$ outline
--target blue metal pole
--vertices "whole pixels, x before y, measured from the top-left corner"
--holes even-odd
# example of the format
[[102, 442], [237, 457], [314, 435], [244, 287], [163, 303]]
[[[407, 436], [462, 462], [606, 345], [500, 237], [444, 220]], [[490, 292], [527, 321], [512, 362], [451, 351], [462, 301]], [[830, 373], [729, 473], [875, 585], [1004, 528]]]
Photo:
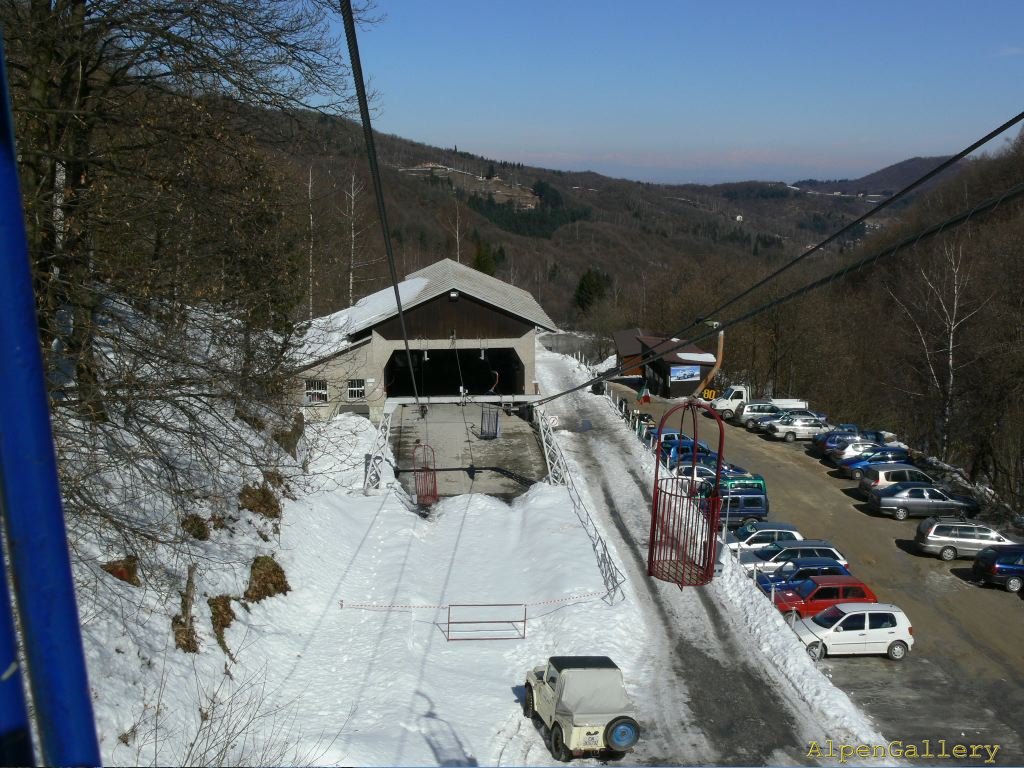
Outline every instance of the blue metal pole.
[[[6, 562], [0, 547], [0, 567], [3, 571], [0, 575], [0, 766], [34, 765], [34, 759], [21, 670], [19, 664], [11, 602], [6, 575]], [[0, 498], [0, 509], [3, 502]]]
[[0, 381], [0, 455], [4, 524], [14, 588], [43, 762], [50, 765], [99, 765], [100, 759], [87, 677], [58, 480], [21, 201], [5, 57], [0, 38], [0, 269], [0, 355], [5, 369]]

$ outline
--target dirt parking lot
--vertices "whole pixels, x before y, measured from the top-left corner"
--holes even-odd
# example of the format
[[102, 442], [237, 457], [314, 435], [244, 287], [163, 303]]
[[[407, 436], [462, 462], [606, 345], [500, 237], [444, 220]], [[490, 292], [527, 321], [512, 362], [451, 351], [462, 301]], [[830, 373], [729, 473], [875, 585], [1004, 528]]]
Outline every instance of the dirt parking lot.
[[[944, 561], [914, 553], [912, 542], [918, 520], [897, 521], [872, 515], [852, 491], [856, 483], [841, 478], [828, 466], [806, 454], [806, 443], [789, 444], [763, 438], [733, 425], [726, 425], [726, 459], [765, 476], [771, 502], [771, 519], [795, 523], [806, 536], [831, 540], [849, 560], [851, 571], [868, 583], [882, 600], [900, 605], [912, 619], [916, 644], [911, 654], [901, 663], [873, 657], [825, 659], [822, 670], [864, 710], [872, 716], [887, 739], [918, 744], [928, 738], [934, 746], [942, 738], [949, 744], [1000, 744], [996, 765], [1024, 765], [1024, 600], [1022, 596], [970, 583], [971, 560]], [[701, 419], [700, 438], [714, 446], [718, 434], [711, 419]], [[659, 417], [665, 406], [654, 402], [643, 409]], [[925, 764], [949, 763], [950, 759], [920, 759]], [[953, 762], [980, 764], [981, 760]]]

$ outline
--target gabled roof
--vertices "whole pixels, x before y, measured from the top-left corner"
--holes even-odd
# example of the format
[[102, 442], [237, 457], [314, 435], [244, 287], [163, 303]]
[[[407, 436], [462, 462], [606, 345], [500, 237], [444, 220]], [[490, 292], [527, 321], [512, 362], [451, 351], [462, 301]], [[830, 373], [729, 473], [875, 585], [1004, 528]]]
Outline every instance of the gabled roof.
[[406, 280], [427, 279], [427, 284], [415, 298], [409, 302], [410, 307], [427, 301], [454, 289], [520, 317], [552, 332], [558, 328], [529, 292], [450, 259], [444, 259], [407, 276]]
[[[641, 345], [646, 347], [656, 354], [665, 352], [659, 356], [668, 363], [689, 364], [715, 364], [715, 355], [705, 352], [694, 345], [676, 338], [667, 338], [642, 335], [638, 337]], [[685, 345], [673, 352], [667, 351], [680, 345]]]
[[[512, 314], [546, 330], [556, 331], [557, 327], [529, 292], [449, 259], [444, 259], [409, 275], [398, 285], [403, 312], [454, 290]], [[360, 299], [354, 306], [313, 320], [296, 352], [296, 357], [300, 364], [323, 359], [337, 354], [359, 342], [352, 337], [398, 315], [394, 287], [389, 287]]]

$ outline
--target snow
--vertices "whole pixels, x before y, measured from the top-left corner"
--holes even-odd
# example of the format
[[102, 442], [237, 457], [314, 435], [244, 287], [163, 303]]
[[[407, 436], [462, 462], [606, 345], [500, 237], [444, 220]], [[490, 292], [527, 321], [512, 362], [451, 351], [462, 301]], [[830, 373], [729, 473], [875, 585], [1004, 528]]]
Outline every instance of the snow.
[[[539, 732], [521, 714], [525, 672], [551, 655], [608, 655], [622, 668], [628, 694], [641, 713], [685, 706], [693, 692], [666, 690], [659, 664], [660, 647], [650, 647], [644, 632], [657, 621], [640, 579], [626, 580], [623, 596], [608, 601], [592, 541], [574, 512], [567, 488], [538, 484], [510, 503], [478, 494], [441, 500], [426, 519], [417, 514], [386, 465], [381, 491], [362, 492], [363, 458], [375, 436], [372, 424], [349, 413], [327, 423], [307, 425], [309, 443], [326, 448], [308, 459], [304, 483], [293, 484], [294, 499], [284, 499], [279, 533], [268, 538], [213, 537], [200, 564], [201, 589], [193, 610], [202, 651], [191, 655], [175, 649], [168, 621], [178, 610], [177, 600], [115, 582], [140, 608], [127, 616], [86, 592], [80, 602], [104, 764], [551, 765], [552, 759]], [[820, 672], [777, 612], [737, 567], [729, 567], [709, 588], [742, 646], [752, 651], [799, 718], [811, 715], [805, 731], [854, 743], [885, 743], [870, 721]], [[232, 602], [236, 618], [224, 635], [229, 655], [217, 645], [206, 598], [219, 594], [242, 595], [253, 555], [272, 554], [284, 569], [292, 591], [257, 603]], [[624, 457], [608, 442], [607, 480], [626, 484], [630, 471], [653, 472], [653, 459], [609, 405], [608, 418], [594, 429], [625, 430], [636, 448]], [[693, 750], [693, 764], [714, 759], [717, 752], [698, 723], [674, 709], [666, 715]], [[555, 368], [581, 383], [590, 378], [587, 368], [573, 359], [538, 350], [539, 377], [544, 386]], [[679, 634], [725, 659], [717, 628], [695, 619], [678, 624]], [[576, 459], [580, 435], [561, 430], [556, 434], [586, 504], [592, 487]], [[630, 559], [618, 535], [599, 519], [596, 523], [618, 565]], [[803, 762], [798, 743], [789, 755], [762, 756], [766, 762]], [[449, 641], [446, 636], [478, 636], [485, 632], [518, 639]], [[352, 316], [334, 317], [333, 333], [352, 326]], [[634, 758], [659, 762], [642, 741]], [[497, 622], [446, 626], [450, 615], [455, 619]], [[669, 588], [682, 602], [695, 594]]]
[[[349, 337], [354, 333], [369, 327], [397, 312], [394, 288], [388, 287], [361, 299], [353, 306], [329, 315], [313, 319], [300, 342], [294, 356], [298, 364], [314, 362], [342, 351], [350, 345]], [[403, 308], [414, 301], [430, 280], [426, 278], [410, 278], [399, 283], [399, 292]]]

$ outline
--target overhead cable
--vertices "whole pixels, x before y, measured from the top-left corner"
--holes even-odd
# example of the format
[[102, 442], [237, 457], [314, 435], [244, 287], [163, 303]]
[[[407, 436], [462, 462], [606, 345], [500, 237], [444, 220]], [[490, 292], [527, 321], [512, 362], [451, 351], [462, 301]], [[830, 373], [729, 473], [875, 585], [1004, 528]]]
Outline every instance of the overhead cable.
[[[789, 302], [809, 292], [846, 277], [850, 273], [858, 271], [884, 258], [893, 256], [901, 249], [912, 246], [937, 235], [965, 224], [974, 216], [991, 212], [1002, 203], [1024, 195], [1024, 182], [1010, 188], [998, 196], [992, 197], [954, 216], [905, 238], [894, 245], [866, 256], [829, 274], [762, 305], [736, 318], [722, 323], [717, 327], [693, 338], [642, 356], [638, 361], [631, 362], [629, 367], [641, 366], [695, 343], [710, 338], [720, 332], [749, 320], [773, 308]], [[534, 401], [533, 405], [542, 405], [558, 398], [621, 375], [625, 366], [619, 366], [582, 384]]]
[[361, 66], [351, 0], [340, 0], [351, 64], [361, 116], [367, 154], [377, 205], [391, 279], [394, 291], [401, 333], [403, 338], [413, 392], [417, 406], [420, 405], [409, 341], [401, 299], [398, 279], [383, 195], [382, 187], [363, 76]]

